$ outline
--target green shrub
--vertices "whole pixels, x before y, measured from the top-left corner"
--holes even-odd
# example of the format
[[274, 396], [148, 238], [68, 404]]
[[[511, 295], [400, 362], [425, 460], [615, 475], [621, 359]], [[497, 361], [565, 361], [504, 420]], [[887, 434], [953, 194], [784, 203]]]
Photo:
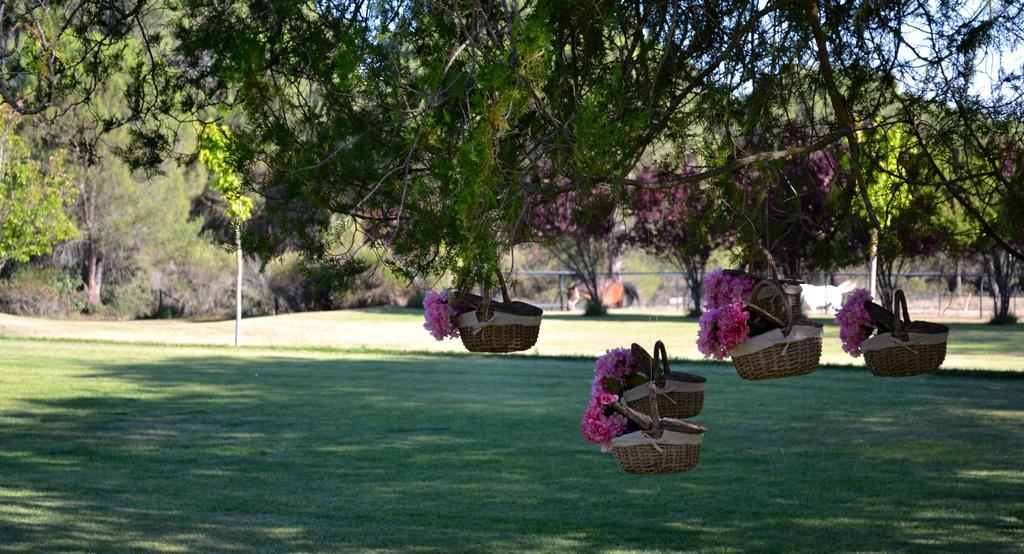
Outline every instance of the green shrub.
[[416, 289], [406, 298], [405, 305], [408, 308], [423, 309], [425, 296], [426, 294], [424, 290], [420, 289]]
[[8, 280], [0, 283], [0, 311], [16, 315], [52, 317], [62, 317], [81, 310], [81, 300], [75, 301], [78, 295], [75, 291], [74, 281], [70, 277], [51, 268], [26, 265], [17, 269]]
[[1018, 316], [1011, 314], [1007, 314], [1000, 316], [995, 316], [989, 320], [988, 324], [993, 325], [1015, 325], [1018, 321]]
[[107, 315], [122, 318], [134, 318], [147, 317], [156, 311], [157, 295], [146, 279], [141, 275], [136, 275], [126, 282], [106, 285], [103, 289], [102, 299], [103, 307], [102, 311]]
[[594, 301], [587, 300], [585, 307], [584, 316], [587, 317], [599, 317], [607, 315], [607, 310], [600, 300]]

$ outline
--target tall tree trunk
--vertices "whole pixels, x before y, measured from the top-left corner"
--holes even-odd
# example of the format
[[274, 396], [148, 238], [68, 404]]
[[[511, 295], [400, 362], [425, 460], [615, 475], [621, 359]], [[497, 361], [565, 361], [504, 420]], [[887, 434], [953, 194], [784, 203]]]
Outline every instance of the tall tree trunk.
[[995, 318], [1005, 318], [1009, 315], [1011, 302], [1015, 289], [1013, 281], [1017, 268], [1017, 261], [1009, 254], [1004, 251], [995, 249], [982, 252], [983, 265], [989, 285], [989, 295], [993, 300], [995, 307]]
[[869, 292], [872, 297], [876, 298], [877, 284], [878, 249], [879, 236], [877, 228], [872, 228], [870, 236], [869, 255]]
[[90, 306], [94, 306], [100, 303], [103, 274], [103, 262], [102, 255], [97, 247], [95, 242], [91, 237], [87, 237], [85, 245], [85, 251], [82, 262], [82, 279], [84, 284], [86, 295], [86, 301]]
[[552, 242], [546, 245], [547, 250], [565, 267], [573, 271], [578, 281], [577, 286], [582, 285], [587, 294], [588, 315], [600, 315], [605, 313], [600, 294], [600, 276], [605, 267], [610, 249], [605, 241], [586, 236], [575, 236]]
[[100, 304], [103, 270], [103, 257], [95, 235], [95, 228], [97, 224], [95, 214], [95, 208], [97, 192], [95, 183], [83, 178], [79, 182], [82, 225], [85, 229], [85, 235], [84, 250], [81, 262], [81, 273], [86, 295], [86, 302], [90, 307]]
[[703, 292], [703, 282], [707, 259], [707, 256], [694, 256], [686, 259], [684, 270], [688, 287], [693, 305], [689, 315], [698, 315], [701, 313]]
[[876, 297], [879, 304], [893, 308], [891, 305], [894, 293], [898, 285], [898, 279], [897, 274], [902, 267], [902, 261], [898, 265], [895, 259], [885, 257], [877, 260], [877, 281], [878, 291], [880, 296]]

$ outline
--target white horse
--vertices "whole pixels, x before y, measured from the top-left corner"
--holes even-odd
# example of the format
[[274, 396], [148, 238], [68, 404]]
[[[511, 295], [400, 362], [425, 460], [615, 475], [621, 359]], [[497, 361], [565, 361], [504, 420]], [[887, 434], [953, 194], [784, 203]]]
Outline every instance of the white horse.
[[852, 281], [847, 280], [837, 286], [828, 285], [818, 286], [820, 285], [801, 284], [801, 299], [809, 308], [827, 313], [829, 309], [838, 310], [842, 305], [843, 299], [843, 295], [852, 291], [856, 288], [856, 284]]

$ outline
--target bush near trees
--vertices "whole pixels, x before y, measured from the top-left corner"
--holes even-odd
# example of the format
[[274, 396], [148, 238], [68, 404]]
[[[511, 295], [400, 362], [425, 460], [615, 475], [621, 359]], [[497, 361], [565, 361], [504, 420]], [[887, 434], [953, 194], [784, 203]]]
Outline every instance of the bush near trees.
[[76, 198], [76, 191], [68, 175], [64, 157], [61, 152], [54, 152], [45, 162], [32, 158], [24, 140], [15, 133], [13, 117], [4, 118], [0, 136], [0, 273], [9, 261], [26, 262], [33, 257], [49, 254], [57, 243], [76, 237], [77, 229], [66, 211]]

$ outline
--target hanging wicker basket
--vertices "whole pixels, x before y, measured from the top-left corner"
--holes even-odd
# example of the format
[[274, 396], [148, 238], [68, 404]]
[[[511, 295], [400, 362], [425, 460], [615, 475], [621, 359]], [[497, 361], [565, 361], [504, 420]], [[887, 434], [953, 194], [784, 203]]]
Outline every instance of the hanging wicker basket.
[[753, 273], [754, 262], [752, 257], [748, 265], [748, 271], [730, 269], [724, 270], [724, 273], [734, 276], [747, 276], [751, 278], [757, 283], [767, 280], [775, 281], [780, 287], [776, 288], [764, 288], [751, 299], [773, 316], [780, 320], [786, 320], [787, 309], [797, 318], [802, 311], [802, 286], [804, 282], [800, 280], [780, 278], [776, 264], [772, 255], [765, 249], [761, 249], [762, 253], [765, 257], [770, 277], [761, 277]]
[[498, 277], [502, 295], [502, 301], [498, 302], [491, 300], [485, 289], [483, 296], [467, 293], [458, 293], [457, 302], [467, 304], [476, 309], [457, 315], [456, 322], [463, 345], [468, 351], [478, 352], [504, 353], [528, 350], [536, 344], [543, 312], [541, 308], [523, 302], [511, 301], [503, 276], [499, 272]]
[[918, 375], [936, 371], [944, 361], [947, 348], [949, 327], [943, 325], [922, 321], [910, 321], [906, 297], [901, 288], [894, 292], [894, 306], [898, 312], [894, 313], [872, 302], [864, 303], [869, 313], [879, 326], [880, 333], [864, 341], [861, 346], [866, 365], [873, 375], [886, 377], [902, 377]]
[[[703, 435], [708, 430], [703, 426], [677, 419], [659, 417], [657, 387], [652, 379], [647, 385], [650, 416], [633, 409], [620, 400], [611, 406], [617, 410], [639, 426], [640, 430], [613, 438], [611, 442], [611, 450], [621, 468], [628, 473], [637, 474], [664, 474], [684, 472], [692, 469], [698, 464]], [[660, 354], [656, 348], [654, 365], [658, 363]]]
[[[666, 350], [663, 342], [659, 340], [655, 345], [655, 352], [660, 355], [661, 365], [656, 367], [650, 354], [638, 344], [632, 344], [633, 357], [641, 369], [656, 385], [657, 405], [659, 414], [665, 417], [679, 419], [697, 416], [703, 408], [706, 378], [699, 375], [670, 371]], [[646, 383], [623, 391], [622, 398], [630, 408], [650, 416], [648, 396], [650, 386]]]
[[[755, 299], [746, 305], [751, 309], [776, 322], [781, 327], [753, 337], [730, 351], [730, 355], [740, 377], [746, 380], [763, 380], [797, 376], [812, 373], [818, 367], [822, 351], [822, 327], [807, 321], [797, 320], [789, 304], [784, 305], [785, 318], [777, 321], [765, 306], [758, 305]], [[752, 299], [763, 298], [759, 293], [765, 288], [776, 288], [775, 298], [782, 295], [781, 285], [773, 280], [761, 280], [754, 289]]]

